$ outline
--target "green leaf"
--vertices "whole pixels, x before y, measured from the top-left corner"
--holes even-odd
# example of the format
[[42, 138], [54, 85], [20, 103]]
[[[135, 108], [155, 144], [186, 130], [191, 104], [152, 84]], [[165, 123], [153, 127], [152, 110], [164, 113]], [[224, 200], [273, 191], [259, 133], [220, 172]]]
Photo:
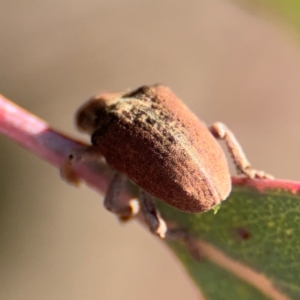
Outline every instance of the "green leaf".
[[177, 241], [168, 243], [185, 266], [195, 282], [207, 299], [215, 300], [238, 299], [300, 299], [300, 192], [300, 184], [291, 182], [282, 181], [235, 179], [233, 190], [229, 198], [223, 202], [217, 214], [213, 210], [202, 214], [191, 214], [183, 213], [163, 203], [158, 204], [164, 218], [174, 227], [182, 228], [190, 234], [199, 248], [204, 253], [202, 258], [199, 262], [194, 259], [184, 244]]

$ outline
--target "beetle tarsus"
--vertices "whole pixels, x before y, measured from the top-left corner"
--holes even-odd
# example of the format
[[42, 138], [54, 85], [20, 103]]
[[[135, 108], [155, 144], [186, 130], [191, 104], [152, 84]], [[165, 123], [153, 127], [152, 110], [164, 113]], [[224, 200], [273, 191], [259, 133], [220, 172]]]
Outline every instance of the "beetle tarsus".
[[165, 221], [161, 218], [160, 214], [155, 207], [153, 199], [151, 195], [144, 190], [141, 190], [141, 211], [142, 211], [145, 218], [146, 223], [149, 225], [151, 232], [152, 232], [157, 235], [161, 238], [165, 238], [167, 233], [167, 226]]
[[77, 186], [79, 186], [80, 182], [80, 179], [75, 172], [73, 167], [73, 163], [68, 159], [60, 166], [60, 174], [62, 178], [63, 179], [70, 184]]
[[104, 204], [105, 208], [118, 216], [121, 222], [125, 222], [129, 220], [139, 213], [141, 209], [144, 216], [145, 220], [149, 227], [151, 232], [157, 235], [161, 238], [165, 238], [167, 231], [167, 226], [165, 222], [161, 217], [158, 211], [156, 210], [152, 196], [145, 191], [141, 189], [140, 200], [134, 199], [130, 200], [128, 204], [125, 204], [120, 201], [120, 193], [124, 185], [124, 181], [125, 177], [119, 173], [117, 171], [110, 183], [104, 199]]
[[122, 222], [126, 222], [139, 213], [140, 207], [139, 201], [136, 199], [132, 199], [127, 203], [123, 203], [120, 199], [120, 193], [124, 185], [125, 177], [121, 174], [116, 171], [108, 187], [104, 200], [104, 205], [106, 209], [117, 215]]
[[265, 172], [265, 171], [253, 169], [251, 166], [247, 167], [241, 172], [250, 178], [267, 179], [274, 179], [274, 176]]
[[100, 159], [103, 158], [97, 147], [93, 146], [84, 146], [84, 147], [73, 149], [69, 155], [69, 161], [71, 161], [73, 163], [86, 162], [91, 161], [95, 161]]
[[74, 149], [69, 153], [68, 157], [65, 161], [60, 167], [60, 171], [61, 177], [69, 183], [76, 186], [79, 186], [80, 182], [80, 178], [76, 175], [76, 173], [74, 169], [74, 164], [79, 163], [90, 161], [94, 161], [103, 158], [103, 157], [99, 152], [97, 148], [93, 146], [82, 146], [84, 147]]

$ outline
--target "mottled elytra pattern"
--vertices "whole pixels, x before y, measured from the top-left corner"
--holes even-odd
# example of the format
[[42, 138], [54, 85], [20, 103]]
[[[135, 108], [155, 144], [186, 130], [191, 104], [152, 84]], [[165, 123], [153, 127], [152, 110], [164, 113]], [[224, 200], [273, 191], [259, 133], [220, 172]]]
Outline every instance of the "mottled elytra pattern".
[[167, 87], [157, 85], [153, 86], [145, 86], [131, 92], [120, 94], [103, 94], [84, 105], [77, 114], [77, 124], [80, 129], [92, 135], [92, 144], [97, 147], [106, 159], [107, 163], [154, 196], [181, 210], [189, 212], [200, 212], [208, 210], [227, 197], [231, 189], [230, 177], [226, 160], [221, 148], [207, 128]]

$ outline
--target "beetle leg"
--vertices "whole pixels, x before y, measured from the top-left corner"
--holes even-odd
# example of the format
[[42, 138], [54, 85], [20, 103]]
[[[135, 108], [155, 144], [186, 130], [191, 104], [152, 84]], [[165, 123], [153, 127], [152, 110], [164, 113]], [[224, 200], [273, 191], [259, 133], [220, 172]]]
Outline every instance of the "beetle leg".
[[80, 181], [80, 178], [75, 174], [74, 169], [73, 167], [75, 163], [98, 160], [104, 157], [98, 152], [100, 151], [96, 148], [98, 147], [90, 146], [84, 146], [86, 147], [77, 148], [72, 150], [69, 155], [65, 162], [61, 165], [60, 169], [60, 173], [63, 179], [64, 179], [69, 183], [76, 185], [79, 185]]
[[140, 209], [140, 202], [136, 199], [131, 199], [127, 204], [120, 202], [120, 193], [124, 184], [125, 177], [116, 171], [108, 187], [104, 200], [104, 204], [105, 208], [118, 216], [120, 220], [124, 222], [127, 221], [139, 213]]
[[161, 238], [165, 238], [166, 236], [167, 230], [167, 226], [165, 222], [161, 217], [159, 212], [156, 210], [152, 196], [144, 190], [141, 190], [140, 200], [141, 210], [144, 216], [146, 222], [149, 226], [151, 231], [152, 232], [157, 235]]
[[243, 173], [250, 178], [258, 178], [273, 179], [273, 176], [262, 171], [252, 168], [241, 146], [237, 140], [234, 134], [229, 130], [225, 124], [217, 122], [213, 124], [210, 128], [211, 133], [213, 134], [215, 138], [221, 139], [225, 141], [227, 147], [239, 172]]

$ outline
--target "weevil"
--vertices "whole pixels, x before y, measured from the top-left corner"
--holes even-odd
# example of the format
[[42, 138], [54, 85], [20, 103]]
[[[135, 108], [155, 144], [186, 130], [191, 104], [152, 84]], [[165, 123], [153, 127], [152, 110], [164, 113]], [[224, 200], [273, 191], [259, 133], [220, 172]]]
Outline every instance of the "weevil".
[[[115, 170], [115, 174], [108, 187], [104, 201], [104, 206], [123, 220], [129, 219], [141, 211], [152, 232], [164, 239], [168, 231], [166, 224], [155, 207], [153, 197], [157, 198], [182, 211], [192, 213], [205, 212], [218, 205], [227, 198], [231, 190], [231, 180], [226, 158], [222, 149], [216, 139], [224, 140], [227, 147], [239, 172], [250, 178], [272, 178], [270, 174], [252, 168], [234, 134], [222, 123], [215, 123], [209, 128], [191, 112], [175, 95], [168, 87], [161, 85], [144, 86], [132, 91], [121, 93], [105, 93], [94, 97], [78, 109], [76, 116], [76, 125], [79, 130], [90, 135], [92, 145], [82, 150], [73, 150], [69, 157], [70, 168], [74, 162], [98, 159], [103, 156], [107, 163]], [[126, 206], [120, 202], [118, 198], [126, 177], [139, 186], [141, 190], [139, 200], [131, 200]]]

